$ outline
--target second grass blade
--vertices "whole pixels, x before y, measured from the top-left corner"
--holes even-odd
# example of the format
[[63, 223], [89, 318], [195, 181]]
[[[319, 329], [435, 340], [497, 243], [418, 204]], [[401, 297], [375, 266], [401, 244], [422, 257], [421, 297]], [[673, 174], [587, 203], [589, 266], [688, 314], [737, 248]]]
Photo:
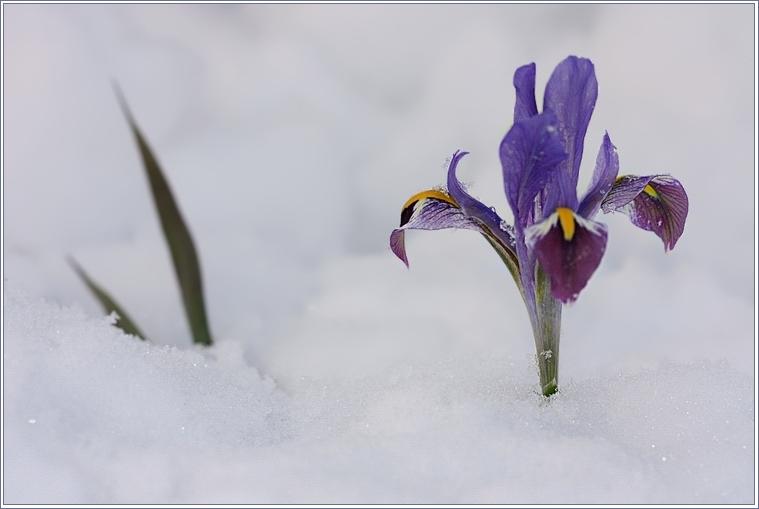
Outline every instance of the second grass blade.
[[85, 284], [107, 313], [115, 312], [117, 316], [116, 321], [114, 325], [126, 333], [135, 336], [140, 339], [145, 340], [146, 336], [141, 331], [123, 309], [105, 290], [92, 280], [89, 276], [73, 258], [69, 257], [68, 262], [73, 269]]

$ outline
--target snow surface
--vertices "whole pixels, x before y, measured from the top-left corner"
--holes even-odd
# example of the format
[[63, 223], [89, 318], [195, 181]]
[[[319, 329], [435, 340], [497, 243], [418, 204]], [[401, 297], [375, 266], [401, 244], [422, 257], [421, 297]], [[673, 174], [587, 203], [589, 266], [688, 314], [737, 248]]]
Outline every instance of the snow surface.
[[[188, 503], [392, 503], [752, 503], [754, 496], [753, 112], [752, 5], [633, 5], [597, 6], [474, 5], [276, 6], [16, 5], [4, 5], [4, 270], [3, 289], [4, 503]], [[512, 69], [531, 60], [538, 64], [538, 94], [554, 65], [570, 52], [593, 58], [599, 79], [599, 101], [586, 142], [581, 187], [588, 182], [604, 128], [618, 147], [623, 173], [670, 172], [683, 181], [692, 202], [686, 231], [674, 251], [665, 255], [658, 239], [629, 225], [624, 216], [601, 216], [611, 231], [605, 259], [576, 304], [565, 308], [561, 352], [561, 393], [546, 403], [538, 394], [529, 322], [507, 270], [480, 237], [469, 232], [412, 232], [407, 240], [411, 271], [392, 256], [386, 244], [402, 203], [412, 192], [443, 183], [445, 159], [458, 148], [472, 152], [460, 167], [473, 192], [508, 218], [495, 150], [510, 122]], [[167, 255], [132, 141], [112, 95], [110, 78], [118, 79], [168, 175], [200, 249], [211, 322], [218, 344], [204, 351], [191, 346]], [[63, 260], [71, 253], [120, 301], [154, 342], [144, 344], [115, 330]]]
[[150, 345], [121, 334], [104, 319], [88, 317], [80, 311], [30, 299], [11, 290], [6, 295], [5, 381], [13, 387], [6, 395], [6, 502], [241, 503], [357, 503], [576, 502], [580, 503], [751, 502], [753, 403], [751, 378], [730, 372], [724, 363], [702, 362], [664, 364], [659, 369], [587, 378], [565, 384], [560, 395], [547, 403], [536, 394], [528, 365], [502, 354], [441, 356], [416, 364], [402, 362], [377, 374], [362, 376], [301, 376], [280, 388], [244, 361], [234, 344], [206, 352]]

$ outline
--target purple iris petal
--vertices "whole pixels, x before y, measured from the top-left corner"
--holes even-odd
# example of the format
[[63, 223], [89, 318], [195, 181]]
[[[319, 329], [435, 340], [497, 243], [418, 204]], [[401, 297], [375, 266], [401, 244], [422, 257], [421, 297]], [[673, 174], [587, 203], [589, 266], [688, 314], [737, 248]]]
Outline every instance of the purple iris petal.
[[599, 209], [602, 201], [612, 188], [618, 173], [619, 165], [619, 161], [616, 147], [612, 143], [607, 133], [606, 133], [599, 151], [594, 172], [591, 183], [579, 206], [578, 212], [580, 216], [590, 219], [596, 215]]
[[639, 176], [627, 175], [618, 178], [609, 192], [602, 202], [601, 207], [604, 213], [614, 212], [621, 209], [633, 201], [643, 190], [657, 175], [647, 176]]
[[533, 222], [537, 222], [550, 215], [555, 210], [560, 207], [564, 207], [576, 210], [578, 206], [576, 187], [571, 180], [571, 176], [565, 172], [561, 170], [559, 165], [546, 184], [541, 195], [540, 203], [542, 212], [540, 217], [535, 217]]
[[514, 239], [506, 224], [495, 211], [470, 195], [463, 187], [457, 178], [456, 171], [459, 161], [469, 152], [458, 151], [454, 153], [449, 166], [447, 177], [447, 188], [450, 195], [458, 204], [466, 216], [474, 218], [478, 220], [491, 231], [492, 235], [496, 237], [506, 249], [513, 250]]
[[505, 136], [500, 146], [500, 155], [503, 171], [505, 192], [515, 217], [515, 225], [519, 231], [529, 224], [535, 198], [555, 175], [559, 167], [559, 163], [567, 157], [557, 131], [555, 114], [549, 112], [545, 112], [515, 123]]
[[604, 253], [607, 239], [606, 227], [600, 223], [582, 218], [565, 209], [571, 215], [572, 231], [567, 239], [567, 231], [559, 218], [558, 212], [553, 214], [542, 222], [532, 226], [526, 232], [527, 244], [533, 249], [542, 268], [549, 276], [552, 296], [564, 303], [574, 301], [577, 297], [599, 265]]
[[425, 198], [409, 204], [402, 213], [400, 227], [392, 231], [390, 238], [390, 246], [394, 254], [408, 266], [409, 265], [405, 250], [405, 231], [409, 229], [436, 230], [453, 228], [474, 230], [482, 232], [482, 230], [475, 220], [466, 217], [461, 210], [451, 203], [434, 198]]
[[534, 62], [520, 67], [515, 71], [513, 79], [516, 95], [516, 99], [514, 111], [514, 121], [515, 123], [538, 114], [537, 106], [535, 96], [535, 85], [536, 67]]
[[559, 130], [568, 154], [567, 158], [562, 165], [562, 170], [569, 175], [572, 187], [576, 189], [585, 135], [595, 104], [597, 96], [597, 83], [592, 62], [587, 59], [570, 56], [557, 65], [546, 85], [543, 110], [553, 112], [557, 117]]
[[664, 244], [665, 251], [673, 249], [677, 241], [683, 232], [688, 212], [689, 203], [687, 194], [679, 181], [668, 175], [653, 175], [651, 176], [625, 176], [618, 179], [602, 202], [601, 207], [605, 213], [616, 211], [620, 211], [627, 214], [633, 224], [645, 230], [651, 231], [661, 238]]

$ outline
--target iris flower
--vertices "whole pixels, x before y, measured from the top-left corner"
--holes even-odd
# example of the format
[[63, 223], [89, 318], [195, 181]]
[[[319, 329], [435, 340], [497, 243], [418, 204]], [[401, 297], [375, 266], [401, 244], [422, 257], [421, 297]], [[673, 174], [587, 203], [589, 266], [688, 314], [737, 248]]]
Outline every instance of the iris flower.
[[652, 232], [663, 241], [665, 252], [673, 248], [683, 232], [688, 209], [688, 197], [680, 182], [668, 175], [618, 176], [619, 162], [617, 150], [606, 132], [598, 154], [590, 186], [580, 200], [576, 192], [586, 132], [596, 101], [598, 88], [592, 61], [570, 55], [555, 68], [546, 86], [542, 112], [538, 111], [535, 95], [535, 63], [517, 68], [513, 80], [516, 91], [513, 125], [502, 140], [499, 151], [506, 197], [513, 213], [514, 225], [507, 224], [495, 211], [470, 195], [456, 176], [457, 167], [467, 152], [456, 151], [450, 161], [446, 188], [425, 190], [412, 196], [402, 207], [400, 226], [390, 235], [390, 248], [408, 266], [405, 244], [405, 232], [412, 229], [431, 230], [454, 228], [473, 230], [482, 234], [506, 265], [522, 295], [533, 329], [542, 395], [549, 396], [558, 390], [559, 339], [562, 304], [573, 302], [600, 264], [607, 244], [607, 227], [594, 219], [598, 212], [624, 212], [635, 226]]

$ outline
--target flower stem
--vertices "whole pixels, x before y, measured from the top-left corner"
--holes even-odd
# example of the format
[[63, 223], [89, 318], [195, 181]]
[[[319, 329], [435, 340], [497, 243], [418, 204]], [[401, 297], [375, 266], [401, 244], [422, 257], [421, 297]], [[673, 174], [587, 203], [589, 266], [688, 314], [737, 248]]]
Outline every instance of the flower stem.
[[550, 396], [558, 391], [558, 356], [555, 354], [553, 349], [538, 353], [538, 362], [541, 390], [541, 391], [544, 396]]
[[536, 270], [535, 292], [536, 302], [536, 319], [533, 323], [541, 390], [542, 394], [547, 397], [558, 391], [558, 376], [561, 316], [561, 302], [551, 296], [549, 278], [539, 266]]

